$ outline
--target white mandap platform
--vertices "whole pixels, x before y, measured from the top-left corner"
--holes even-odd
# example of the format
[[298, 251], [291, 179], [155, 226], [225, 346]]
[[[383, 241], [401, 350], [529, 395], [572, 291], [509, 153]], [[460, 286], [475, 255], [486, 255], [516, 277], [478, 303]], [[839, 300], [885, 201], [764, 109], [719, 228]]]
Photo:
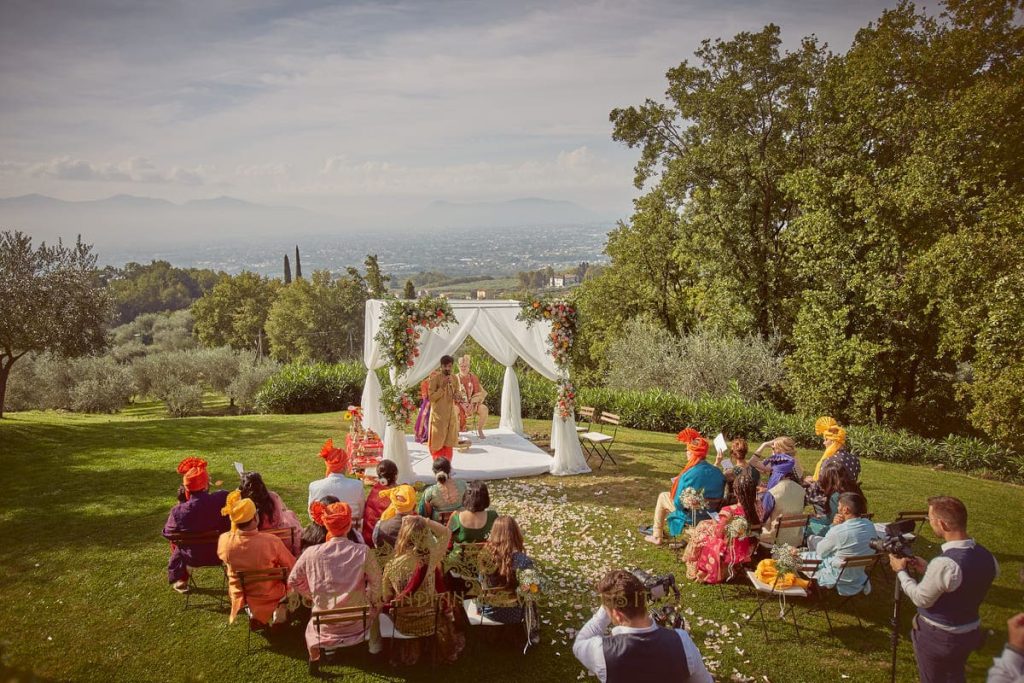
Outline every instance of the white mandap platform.
[[[484, 433], [487, 438], [483, 440], [478, 439], [475, 433], [464, 432], [461, 436], [469, 438], [473, 445], [465, 452], [454, 450], [452, 466], [453, 475], [465, 481], [499, 479], [538, 475], [549, 472], [553, 457], [526, 439], [509, 429], [485, 429]], [[425, 444], [416, 443], [413, 436], [407, 436], [407, 440], [410, 459], [416, 479], [425, 483], [433, 483], [435, 479], [432, 470], [432, 459]]]

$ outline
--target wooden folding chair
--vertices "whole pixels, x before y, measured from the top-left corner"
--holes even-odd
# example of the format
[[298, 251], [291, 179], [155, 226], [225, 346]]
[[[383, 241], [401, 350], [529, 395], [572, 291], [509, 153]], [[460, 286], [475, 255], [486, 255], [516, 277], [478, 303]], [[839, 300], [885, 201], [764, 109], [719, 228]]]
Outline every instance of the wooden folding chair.
[[263, 533], [267, 533], [276, 536], [282, 540], [286, 546], [289, 552], [293, 552], [295, 537], [295, 529], [291, 527], [282, 527], [280, 528], [265, 529], [260, 532]]
[[[781, 576], [777, 575], [772, 584], [764, 583], [757, 578], [754, 571], [748, 570], [746, 574], [757, 598], [757, 608], [744, 620], [749, 623], [755, 615], [759, 614], [766, 644], [769, 640], [767, 620], [763, 610], [770, 600], [778, 599], [784, 603], [780, 615], [780, 620], [785, 621], [787, 615], [791, 615], [798, 640], [802, 643], [802, 637], [795, 610], [797, 600], [810, 598], [810, 589], [797, 586], [786, 588], [779, 588], [778, 584]], [[815, 572], [820, 564], [820, 560], [800, 558], [799, 573], [806, 576]]]
[[[579, 409], [577, 417], [576, 430], [578, 434], [582, 434], [591, 430], [591, 426], [594, 419], [595, 408], [588, 406], [584, 406]], [[584, 421], [588, 424], [586, 427], [581, 426]]]
[[[218, 543], [221, 531], [210, 531], [208, 532], [176, 532], [169, 535], [168, 540], [176, 546], [191, 546], [214, 545]], [[222, 562], [215, 565], [209, 565], [197, 567], [189, 565], [188, 591], [185, 595], [184, 610], [188, 609], [193, 591], [198, 591], [200, 587], [195, 580], [196, 570], [210, 568], [220, 568], [222, 576], [221, 594], [218, 599], [218, 607], [223, 608], [226, 599], [227, 589], [227, 575]]]
[[252, 613], [248, 605], [248, 600], [245, 589], [259, 583], [279, 582], [287, 586], [288, 569], [283, 567], [278, 568], [241, 571], [234, 573], [239, 581], [240, 589], [242, 594], [243, 608], [248, 621], [246, 648], [246, 654], [250, 653], [251, 636], [253, 631]]
[[[759, 541], [760, 548], [769, 550], [775, 545], [775, 541], [778, 537], [778, 532], [784, 529], [797, 528], [804, 529], [810, 518], [810, 514], [796, 514], [794, 515], [783, 515], [777, 518], [771, 529], [769, 530], [772, 534], [772, 542], [767, 542], [763, 540]], [[803, 545], [803, 531], [801, 531], [801, 541], [800, 545]]]
[[310, 662], [310, 674], [318, 675], [321, 665], [327, 657], [340, 647], [328, 650], [321, 645], [321, 626], [361, 622], [364, 635], [362, 643], [369, 638], [370, 626], [369, 617], [370, 605], [366, 605], [336, 608], [327, 610], [313, 610], [312, 615], [312, 622], [316, 628], [318, 648], [320, 652], [320, 659]]
[[[588, 431], [579, 435], [580, 441], [587, 453], [587, 460], [596, 455], [600, 457], [599, 470], [606, 460], [610, 460], [613, 464], [618, 465], [610, 451], [615, 440], [620, 422], [619, 415], [607, 412], [602, 412], [599, 422], [601, 431]], [[613, 427], [611, 434], [603, 432], [605, 424]]]
[[[863, 589], [854, 595], [846, 596], [840, 596], [835, 587], [826, 588], [821, 586], [815, 580], [818, 590], [818, 607], [808, 610], [809, 614], [820, 609], [825, 615], [830, 635], [835, 636], [828, 605], [829, 595], [835, 594], [839, 600], [839, 604], [835, 608], [840, 610], [848, 604], [853, 603], [855, 599], [865, 594]], [[865, 587], [867, 586], [875, 567], [883, 556], [883, 554], [873, 553], [865, 555], [841, 557], [840, 562], [840, 570], [836, 580], [837, 587], [847, 569], [859, 568], [864, 570], [866, 578]], [[852, 611], [858, 622], [859, 627], [863, 628], [863, 623], [855, 603]]]

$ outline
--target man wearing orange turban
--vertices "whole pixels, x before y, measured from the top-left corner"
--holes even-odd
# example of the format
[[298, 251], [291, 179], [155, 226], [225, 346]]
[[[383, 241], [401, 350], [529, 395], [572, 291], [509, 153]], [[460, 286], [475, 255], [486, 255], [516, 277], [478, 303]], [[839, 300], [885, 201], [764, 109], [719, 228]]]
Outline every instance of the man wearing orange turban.
[[312, 620], [308, 623], [305, 634], [309, 654], [310, 672], [315, 675], [319, 664], [320, 648], [332, 649], [362, 642], [370, 630], [370, 652], [380, 651], [379, 629], [375, 628], [381, 590], [381, 572], [374, 553], [364, 544], [351, 542], [346, 536], [352, 524], [352, 511], [345, 502], [326, 504], [316, 501], [309, 507], [312, 520], [327, 529], [327, 539], [325, 543], [307, 548], [300, 556], [289, 576], [288, 587], [311, 601], [315, 611], [370, 605], [371, 611], [365, 627], [361, 621], [322, 625], [318, 632]]
[[324, 478], [313, 481], [309, 484], [307, 509], [315, 502], [325, 497], [332, 496], [348, 504], [353, 516], [353, 523], [358, 526], [363, 515], [364, 505], [364, 492], [362, 482], [352, 478], [347, 475], [349, 460], [347, 452], [334, 446], [333, 439], [327, 439], [321, 450], [319, 455], [325, 461], [326, 474]]
[[685, 526], [709, 518], [706, 510], [687, 510], [683, 502], [684, 492], [689, 488], [702, 492], [705, 499], [716, 499], [721, 500], [724, 496], [725, 478], [721, 470], [707, 462], [708, 442], [696, 429], [688, 428], [678, 433], [677, 440], [686, 444], [687, 454], [687, 463], [678, 476], [672, 480], [673, 486], [671, 492], [661, 492], [657, 499], [651, 533], [645, 536], [645, 540], [659, 546], [663, 540], [664, 528], [667, 521], [670, 536], [677, 536], [681, 534]]
[[259, 531], [257, 510], [251, 498], [241, 498], [241, 491], [235, 490], [229, 494], [221, 513], [230, 519], [232, 530], [221, 535], [217, 547], [217, 555], [225, 565], [228, 578], [228, 590], [231, 601], [230, 623], [234, 621], [239, 611], [245, 606], [249, 607], [253, 624], [264, 625], [281, 621], [286, 615], [286, 611], [278, 607], [287, 592], [284, 581], [267, 581], [247, 585], [243, 596], [238, 572], [272, 569], [280, 567], [290, 570], [295, 563], [295, 558], [280, 538], [272, 534]]
[[[171, 510], [163, 531], [166, 538], [182, 533], [224, 532], [230, 524], [219, 514], [228, 494], [224, 489], [209, 493], [209, 475], [206, 461], [196, 457], [182, 459], [177, 468], [177, 473], [182, 476], [182, 485], [179, 494], [179, 503]], [[180, 593], [188, 592], [190, 567], [220, 566], [220, 561], [216, 554], [216, 545], [212, 543], [183, 545], [172, 544], [168, 567], [168, 581]]]

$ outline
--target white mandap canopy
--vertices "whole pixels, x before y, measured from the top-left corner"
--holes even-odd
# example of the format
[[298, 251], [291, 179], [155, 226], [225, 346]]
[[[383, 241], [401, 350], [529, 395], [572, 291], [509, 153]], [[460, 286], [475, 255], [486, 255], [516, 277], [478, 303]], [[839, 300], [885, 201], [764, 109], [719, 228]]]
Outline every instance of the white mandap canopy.
[[[416, 386], [437, 367], [442, 356], [454, 354], [468, 337], [472, 337], [487, 352], [506, 367], [501, 396], [500, 426], [522, 435], [523, 429], [519, 384], [513, 366], [519, 357], [545, 378], [554, 381], [558, 379], [558, 371], [547, 349], [546, 341], [550, 332], [550, 323], [537, 323], [530, 327], [516, 319], [522, 307], [518, 301], [450, 301], [457, 323], [445, 329], [422, 330], [419, 347], [420, 353], [413, 366], [400, 376], [394, 368], [389, 368], [391, 382], [400, 381], [408, 388]], [[384, 456], [398, 464], [400, 482], [411, 482], [413, 478], [405, 433], [401, 429], [388, 424], [380, 407], [382, 389], [375, 371], [386, 364], [376, 338], [386, 301], [368, 300], [365, 307], [364, 336], [364, 362], [368, 370], [361, 399], [365, 425], [384, 436]], [[564, 421], [558, 417], [556, 405], [553, 410], [551, 445], [555, 455], [550, 470], [552, 474], [565, 475], [589, 472], [576, 432], [574, 416]]]

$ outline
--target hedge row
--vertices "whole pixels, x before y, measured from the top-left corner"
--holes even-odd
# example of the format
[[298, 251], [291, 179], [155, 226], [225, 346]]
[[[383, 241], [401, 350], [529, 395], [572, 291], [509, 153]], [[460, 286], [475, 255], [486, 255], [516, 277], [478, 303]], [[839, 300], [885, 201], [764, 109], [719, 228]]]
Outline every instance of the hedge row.
[[[822, 444], [813, 431], [815, 417], [781, 413], [768, 404], [747, 402], [738, 397], [694, 400], [660, 390], [625, 391], [602, 388], [580, 388], [576, 404], [618, 414], [624, 427], [671, 433], [690, 425], [707, 434], [742, 435], [752, 441], [767, 440], [783, 434], [792, 437], [800, 447], [819, 448]], [[978, 439], [953, 435], [937, 440], [876, 426], [853, 426], [847, 429], [852, 450], [860, 457], [894, 463], [936, 465], [962, 471], [985, 470], [1014, 481], [1024, 482], [1024, 457]], [[341, 409], [360, 400], [365, 370], [359, 363], [333, 365], [289, 365], [266, 383], [257, 398], [257, 406], [262, 412], [285, 413], [322, 412]], [[555, 397], [555, 384], [534, 373], [517, 368], [524, 418], [551, 419]], [[488, 359], [474, 360], [474, 369], [489, 392], [487, 402], [492, 414], [498, 414], [504, 367]]]

